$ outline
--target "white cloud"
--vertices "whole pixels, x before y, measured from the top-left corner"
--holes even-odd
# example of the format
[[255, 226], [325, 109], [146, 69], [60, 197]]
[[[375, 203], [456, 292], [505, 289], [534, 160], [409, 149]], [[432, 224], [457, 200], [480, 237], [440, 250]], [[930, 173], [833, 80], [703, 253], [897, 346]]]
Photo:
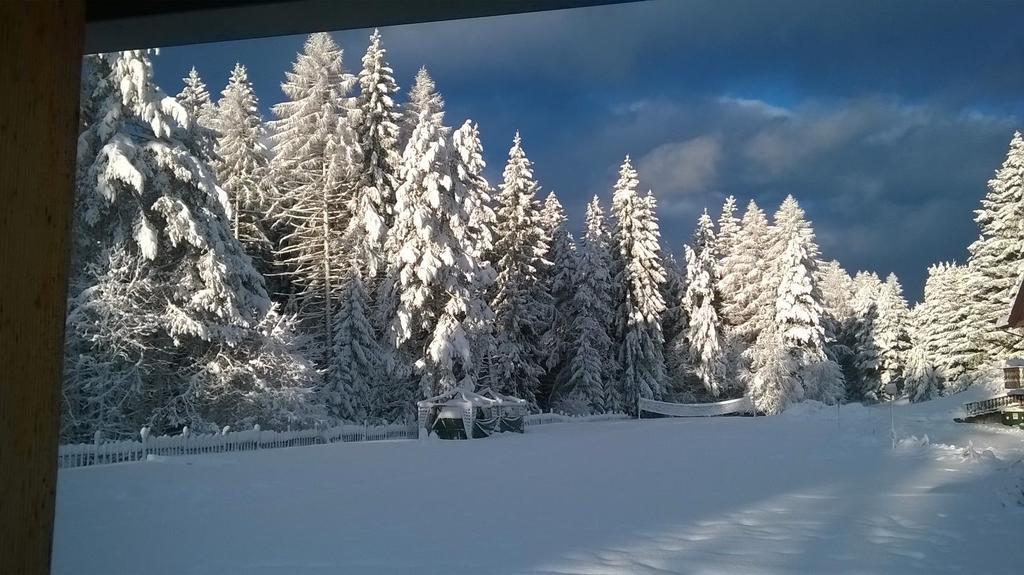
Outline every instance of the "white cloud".
[[771, 104], [760, 99], [742, 98], [729, 95], [722, 95], [716, 101], [720, 104], [751, 111], [759, 115], [769, 118], [782, 118], [791, 117], [793, 113], [789, 109]]
[[706, 134], [684, 141], [663, 144], [653, 149], [639, 160], [637, 166], [642, 181], [654, 188], [659, 197], [667, 199], [674, 196], [700, 194], [711, 190], [717, 178], [718, 166], [722, 156], [722, 148], [720, 135]]

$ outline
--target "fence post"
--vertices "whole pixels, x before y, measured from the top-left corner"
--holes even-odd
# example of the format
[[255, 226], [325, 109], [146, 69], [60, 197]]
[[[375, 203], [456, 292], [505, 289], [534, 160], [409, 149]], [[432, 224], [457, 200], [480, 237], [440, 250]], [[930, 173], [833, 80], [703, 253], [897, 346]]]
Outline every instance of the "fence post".
[[187, 425], [182, 428], [183, 445], [182, 450], [183, 448], [183, 455], [189, 455], [189, 445], [190, 429]]
[[100, 430], [96, 430], [94, 434], [93, 464], [100, 464], [100, 447], [102, 440], [102, 434]]
[[140, 431], [140, 434], [142, 446], [142, 459], [147, 461], [148, 457], [148, 438], [150, 434], [150, 428], [147, 426], [143, 426]]

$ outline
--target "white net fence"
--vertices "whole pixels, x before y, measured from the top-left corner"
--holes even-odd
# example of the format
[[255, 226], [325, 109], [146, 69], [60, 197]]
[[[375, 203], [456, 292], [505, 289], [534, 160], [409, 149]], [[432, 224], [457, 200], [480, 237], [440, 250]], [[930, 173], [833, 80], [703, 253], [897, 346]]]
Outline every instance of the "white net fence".
[[741, 398], [711, 403], [687, 404], [665, 402], [646, 399], [640, 399], [639, 406], [640, 411], [644, 412], [677, 417], [702, 417], [726, 415], [741, 413], [755, 413], [753, 406], [748, 396]]

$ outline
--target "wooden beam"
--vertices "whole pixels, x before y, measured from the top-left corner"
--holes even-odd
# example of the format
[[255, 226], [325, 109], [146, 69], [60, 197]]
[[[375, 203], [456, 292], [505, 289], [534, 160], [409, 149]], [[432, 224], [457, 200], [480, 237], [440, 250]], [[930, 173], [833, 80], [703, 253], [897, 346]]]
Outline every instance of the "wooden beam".
[[612, 4], [635, 0], [215, 0], [87, 0], [86, 52], [91, 53], [307, 33], [388, 26], [424, 22], [482, 17]]
[[85, 10], [81, 1], [8, 0], [0, 2], [0, 51], [6, 58], [0, 69], [0, 268], [0, 399], [0, 574], [44, 574], [49, 572], [56, 477], [62, 348], [77, 128], [77, 113]]

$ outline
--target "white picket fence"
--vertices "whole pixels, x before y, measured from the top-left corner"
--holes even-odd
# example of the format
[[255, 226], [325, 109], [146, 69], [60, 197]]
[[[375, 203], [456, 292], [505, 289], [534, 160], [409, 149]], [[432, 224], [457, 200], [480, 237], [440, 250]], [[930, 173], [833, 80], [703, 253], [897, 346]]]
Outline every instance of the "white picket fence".
[[340, 442], [355, 442], [418, 438], [418, 430], [415, 423], [376, 426], [348, 425], [327, 428], [286, 431], [275, 431], [255, 429], [243, 431], [231, 431], [228, 427], [222, 433], [200, 434], [191, 434], [186, 427], [182, 434], [174, 436], [150, 436], [145, 431], [140, 434], [140, 440], [104, 441], [98, 436], [93, 443], [63, 445], [59, 447], [59, 468], [69, 468], [145, 460], [149, 455], [160, 456], [173, 456], [245, 451], [304, 446]]
[[531, 426], [558, 423], [583, 422], [595, 422], [628, 419], [628, 415], [616, 413], [602, 414], [583, 416], [571, 416], [555, 413], [528, 414], [525, 421], [527, 426]]
[[[140, 434], [140, 440], [105, 441], [99, 436], [91, 443], [63, 445], [59, 447], [59, 468], [68, 468], [141, 461], [150, 456], [174, 456], [246, 451], [305, 446], [341, 442], [354, 442], [405, 439], [418, 439], [419, 431], [416, 423], [377, 426], [347, 425], [327, 428], [286, 431], [259, 430], [231, 431], [229, 427], [220, 433], [192, 434], [185, 428], [182, 434], [174, 436], [151, 436], [145, 431]], [[574, 422], [607, 421], [627, 418], [621, 414], [605, 414], [575, 417], [553, 413], [527, 414], [525, 422], [527, 426]]]

